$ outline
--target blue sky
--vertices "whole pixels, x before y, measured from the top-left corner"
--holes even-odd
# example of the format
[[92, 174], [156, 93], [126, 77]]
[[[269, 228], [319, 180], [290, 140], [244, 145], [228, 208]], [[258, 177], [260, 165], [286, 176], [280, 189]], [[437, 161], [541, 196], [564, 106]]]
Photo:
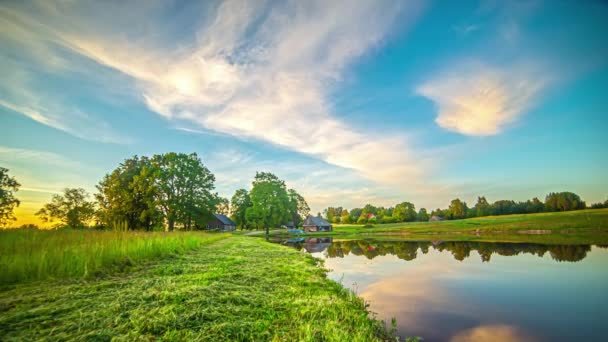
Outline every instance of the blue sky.
[[450, 199], [459, 197], [473, 204], [477, 195], [486, 195], [489, 200], [541, 198], [550, 191], [575, 191], [590, 203], [608, 198], [606, 145], [608, 90], [608, 5], [600, 1], [508, 1], [435, 2], [417, 1], [212, 1], [199, 3], [174, 1], [105, 2], [83, 1], [5, 1], [0, 4], [0, 72], [0, 163], [21, 181], [19, 222], [33, 221], [33, 213], [63, 187], [83, 187], [93, 192], [96, 183], [126, 157], [174, 151], [198, 153], [217, 178], [217, 192], [228, 198], [238, 187], [248, 188], [255, 171], [272, 171], [304, 195], [315, 212], [329, 205], [362, 206], [369, 202], [387, 206], [406, 200], [427, 208], [446, 207]]

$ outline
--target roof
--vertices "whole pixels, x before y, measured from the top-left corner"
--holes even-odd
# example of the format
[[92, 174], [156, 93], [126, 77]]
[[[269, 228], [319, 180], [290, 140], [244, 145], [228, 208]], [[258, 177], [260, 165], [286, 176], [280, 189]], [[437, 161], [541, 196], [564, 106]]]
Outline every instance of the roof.
[[214, 213], [213, 215], [220, 221], [225, 225], [237, 226], [236, 225], [236, 223], [226, 216], [221, 214]]
[[320, 217], [308, 216], [305, 221], [303, 225], [306, 226], [331, 226], [331, 224], [322, 218]]

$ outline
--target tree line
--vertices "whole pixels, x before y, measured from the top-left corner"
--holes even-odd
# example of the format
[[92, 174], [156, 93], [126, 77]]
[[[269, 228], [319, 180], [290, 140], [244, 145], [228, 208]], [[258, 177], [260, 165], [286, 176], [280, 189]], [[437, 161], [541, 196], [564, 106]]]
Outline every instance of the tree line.
[[[57, 194], [36, 213], [42, 221], [74, 228], [79, 228], [91, 226], [124, 230], [156, 230], [165, 229], [171, 231], [178, 229], [188, 230], [203, 229], [215, 213], [229, 214], [241, 229], [277, 227], [290, 221], [297, 225], [308, 215], [309, 208], [304, 198], [296, 190], [287, 188], [284, 181], [270, 172], [257, 172], [253, 181], [251, 190], [238, 189], [232, 197], [232, 201], [221, 197], [215, 191], [215, 177], [196, 154], [172, 153], [128, 158], [114, 170], [103, 177], [96, 187], [97, 191], [92, 198], [83, 188], [66, 188], [62, 194]], [[20, 203], [14, 196], [21, 184], [8, 175], [8, 169], [0, 168], [0, 227], [14, 220], [13, 211]]]
[[387, 208], [368, 204], [361, 208], [355, 208], [348, 210], [342, 207], [328, 207], [323, 212], [323, 217], [331, 223], [358, 224], [391, 223], [421, 221], [427, 221], [433, 216], [448, 220], [501, 215], [579, 210], [587, 208], [591, 209], [608, 208], [608, 200], [602, 203], [595, 203], [588, 207], [584, 201], [577, 194], [570, 192], [553, 192], [548, 194], [543, 202], [536, 197], [530, 200], [517, 202], [512, 200], [498, 200], [490, 204], [484, 196], [478, 197], [476, 204], [470, 208], [466, 202], [457, 198], [452, 200], [446, 209], [437, 208], [429, 213], [426, 208], [420, 208], [417, 212], [415, 205], [410, 202], [403, 202]]

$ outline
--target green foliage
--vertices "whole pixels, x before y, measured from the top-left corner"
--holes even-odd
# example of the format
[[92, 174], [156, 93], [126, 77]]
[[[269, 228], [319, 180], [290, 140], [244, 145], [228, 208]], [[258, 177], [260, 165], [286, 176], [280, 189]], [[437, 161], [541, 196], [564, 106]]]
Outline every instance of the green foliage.
[[359, 217], [356, 222], [358, 224], [363, 224], [367, 223], [368, 220], [367, 217], [362, 215], [362, 216]]
[[551, 193], [546, 196], [545, 205], [545, 209], [548, 211], [566, 211], [584, 209], [586, 206], [585, 202], [581, 200], [579, 196], [571, 192], [561, 192], [559, 193]]
[[98, 208], [97, 217], [102, 225], [116, 229], [123, 229], [126, 223], [127, 229], [140, 229], [151, 230], [156, 225], [162, 225], [160, 212], [154, 207], [154, 192], [151, 179], [144, 179], [140, 176], [144, 168], [151, 169], [149, 158], [135, 156], [126, 160], [110, 173], [105, 175], [97, 186], [98, 192], [95, 196], [97, 200]]
[[246, 213], [247, 209], [252, 206], [251, 200], [248, 192], [244, 189], [238, 189], [232, 197], [231, 200], [231, 219], [242, 229], [247, 227], [247, 222]]
[[44, 205], [36, 214], [45, 222], [50, 222], [59, 221], [61, 225], [66, 225], [73, 228], [81, 228], [89, 226], [95, 215], [95, 203], [87, 200], [89, 196], [83, 188], [65, 188], [63, 195], [54, 194], [51, 202]]
[[459, 199], [455, 199], [451, 201], [449, 208], [449, 216], [453, 219], [461, 219], [466, 217], [467, 212], [468, 208], [467, 207], [466, 202], [463, 202]]
[[486, 199], [485, 196], [481, 196], [480, 198], [479, 196], [475, 207], [476, 213], [476, 217], [487, 216], [491, 214], [491, 210], [490, 205]]
[[[289, 214], [293, 222], [295, 227], [298, 227], [309, 214], [310, 213], [310, 209], [304, 197], [300, 195], [297, 191], [293, 189], [288, 189], [289, 207]], [[339, 217], [337, 217], [339, 221]]]
[[0, 227], [7, 225], [10, 221], [14, 221], [15, 217], [13, 216], [13, 212], [15, 208], [19, 206], [20, 202], [13, 194], [19, 190], [20, 185], [15, 178], [8, 175], [8, 169], [0, 167]]
[[429, 216], [426, 209], [425, 208], [421, 208], [418, 213], [417, 216], [417, 221], [425, 222], [429, 220]]
[[417, 215], [416, 213], [414, 204], [407, 202], [403, 202], [396, 205], [393, 211], [393, 217], [399, 222], [407, 222], [414, 221]]
[[197, 233], [154, 233], [67, 229], [49, 230], [25, 229], [0, 230], [0, 264], [2, 268], [0, 275], [0, 284], [6, 284], [37, 280], [64, 278], [81, 278], [112, 270], [112, 268], [121, 268], [151, 259], [178, 253], [189, 251], [228, 235]]
[[257, 172], [250, 192], [250, 196], [252, 204], [251, 208], [247, 209], [246, 216], [247, 220], [258, 227], [278, 227], [283, 223], [290, 219], [290, 202], [285, 183], [273, 174], [265, 172]]

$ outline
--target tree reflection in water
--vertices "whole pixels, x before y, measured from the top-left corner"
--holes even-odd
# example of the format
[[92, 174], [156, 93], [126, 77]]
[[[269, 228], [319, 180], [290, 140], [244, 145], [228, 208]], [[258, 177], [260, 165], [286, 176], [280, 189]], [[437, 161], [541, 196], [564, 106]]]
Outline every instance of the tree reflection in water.
[[[583, 260], [591, 249], [591, 245], [547, 245], [531, 243], [501, 243], [479, 242], [431, 241], [396, 241], [362, 240], [335, 241], [330, 237], [322, 238], [301, 238], [289, 241], [282, 241], [283, 244], [287, 244], [299, 249], [303, 249], [312, 253], [326, 251], [327, 256], [331, 258], [340, 258], [350, 254], [366, 257], [371, 260], [377, 256], [394, 255], [403, 260], [412, 260], [416, 258], [419, 252], [426, 254], [430, 248], [442, 252], [446, 251], [451, 253], [455, 259], [461, 261], [469, 257], [472, 251], [476, 251], [480, 255], [483, 262], [489, 262], [494, 253], [504, 256], [512, 256], [524, 253], [536, 255], [542, 257], [548, 252], [552, 259], [561, 262], [577, 262]], [[598, 246], [604, 248], [607, 246]]]

